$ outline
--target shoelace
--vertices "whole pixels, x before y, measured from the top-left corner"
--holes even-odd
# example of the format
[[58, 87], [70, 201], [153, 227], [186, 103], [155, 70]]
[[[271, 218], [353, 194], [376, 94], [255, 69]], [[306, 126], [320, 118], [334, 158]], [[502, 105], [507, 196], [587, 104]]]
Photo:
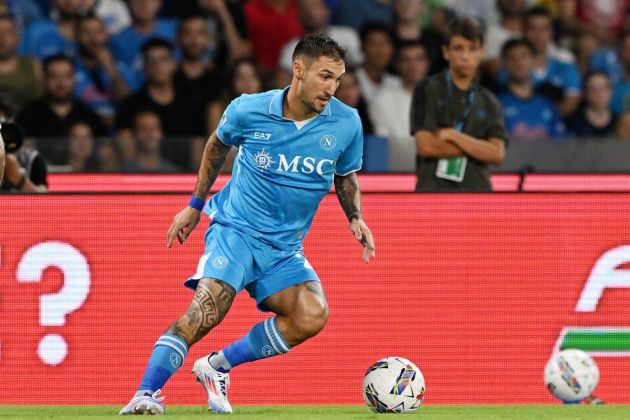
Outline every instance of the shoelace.
[[155, 399], [157, 402], [161, 403], [165, 398], [165, 396], [161, 396], [161, 389], [157, 389], [151, 396], [151, 398]]

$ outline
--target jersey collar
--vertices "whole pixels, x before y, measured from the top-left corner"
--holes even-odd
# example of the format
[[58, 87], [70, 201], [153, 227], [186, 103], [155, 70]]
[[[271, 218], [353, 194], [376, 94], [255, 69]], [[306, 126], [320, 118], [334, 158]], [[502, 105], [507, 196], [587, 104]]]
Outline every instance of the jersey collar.
[[[280, 118], [284, 118], [283, 113], [283, 99], [285, 95], [289, 90], [290, 86], [288, 86], [283, 89], [278, 91], [272, 96], [270, 104], [268, 114], [276, 116]], [[324, 109], [319, 115], [322, 116], [332, 116], [331, 108], [331, 104], [334, 98], [331, 99]]]

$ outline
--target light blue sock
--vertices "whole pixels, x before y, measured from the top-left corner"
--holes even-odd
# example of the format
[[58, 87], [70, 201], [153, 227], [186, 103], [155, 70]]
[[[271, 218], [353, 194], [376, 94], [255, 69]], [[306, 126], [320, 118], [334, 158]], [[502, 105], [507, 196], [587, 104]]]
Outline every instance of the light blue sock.
[[276, 317], [272, 317], [256, 325], [242, 338], [228, 346], [220, 352], [212, 355], [209, 359], [210, 364], [216, 369], [225, 372], [238, 365], [260, 359], [287, 353], [292, 348], [281, 335], [277, 323]]
[[137, 393], [152, 392], [162, 388], [168, 380], [182, 365], [188, 350], [188, 345], [182, 338], [171, 334], [163, 334], [157, 341], [155, 345]]

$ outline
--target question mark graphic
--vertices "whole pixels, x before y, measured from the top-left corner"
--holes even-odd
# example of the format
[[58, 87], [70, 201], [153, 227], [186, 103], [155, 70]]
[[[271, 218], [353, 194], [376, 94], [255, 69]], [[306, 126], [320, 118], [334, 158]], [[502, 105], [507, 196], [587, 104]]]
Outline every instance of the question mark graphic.
[[[66, 322], [66, 316], [80, 307], [88, 297], [90, 286], [90, 270], [86, 259], [81, 252], [71, 245], [62, 242], [48, 241], [36, 245], [27, 250], [19, 263], [17, 273], [17, 281], [24, 283], [34, 283], [41, 282], [44, 270], [49, 267], [57, 267], [62, 271], [64, 280], [63, 286], [59, 292], [40, 296], [40, 325], [45, 326], [63, 326]], [[68, 350], [66, 341], [62, 336], [55, 334], [48, 334], [39, 342], [38, 354], [43, 362], [50, 365], [56, 365], [62, 362], [67, 355]]]

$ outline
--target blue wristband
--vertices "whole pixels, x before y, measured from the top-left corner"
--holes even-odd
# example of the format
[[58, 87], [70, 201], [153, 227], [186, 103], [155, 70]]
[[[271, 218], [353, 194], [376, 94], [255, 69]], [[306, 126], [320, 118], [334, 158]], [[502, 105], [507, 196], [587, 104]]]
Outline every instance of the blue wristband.
[[190, 199], [188, 205], [193, 208], [201, 212], [205, 204], [204, 200], [198, 197], [193, 195]]

